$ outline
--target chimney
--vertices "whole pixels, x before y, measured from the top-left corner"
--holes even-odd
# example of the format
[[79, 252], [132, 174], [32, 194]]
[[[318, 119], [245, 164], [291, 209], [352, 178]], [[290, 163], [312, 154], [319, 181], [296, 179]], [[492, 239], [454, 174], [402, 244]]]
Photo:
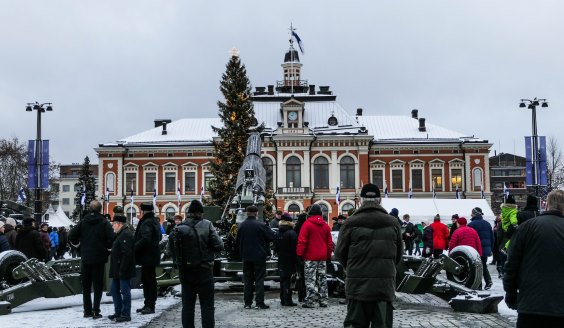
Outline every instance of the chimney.
[[413, 117], [411, 118], [418, 119], [418, 109], [414, 109], [411, 111], [411, 115]]
[[315, 95], [315, 85], [309, 85], [309, 95]]
[[424, 132], [426, 131], [425, 122], [425, 118], [421, 118], [417, 119], [419, 120], [419, 130], [420, 132]]
[[268, 95], [274, 95], [274, 85], [269, 85], [267, 86], [268, 90]]
[[357, 108], [356, 115], [357, 116], [362, 116], [363, 110], [362, 108]]
[[167, 124], [168, 124], [172, 122], [170, 119], [155, 119], [154, 122], [155, 128], [158, 127], [162, 126], [162, 135], [167, 135], [167, 128], [166, 130]]

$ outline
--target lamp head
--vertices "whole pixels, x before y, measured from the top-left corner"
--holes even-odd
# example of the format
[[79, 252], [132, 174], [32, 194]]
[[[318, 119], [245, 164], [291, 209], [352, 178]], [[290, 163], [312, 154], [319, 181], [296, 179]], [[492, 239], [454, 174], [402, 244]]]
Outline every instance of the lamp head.
[[543, 102], [541, 106], [541, 107], [545, 108], [548, 107], [548, 103], [547, 102]]
[[539, 101], [535, 99], [532, 104], [534, 106], [538, 106], [539, 105]]
[[27, 107], [26, 105], [26, 110], [27, 112], [31, 112], [32, 110], [32, 108], [29, 104]]
[[519, 106], [521, 108], [525, 108], [526, 106], [527, 105], [523, 102], [521, 102]]
[[46, 111], [52, 111], [53, 109], [51, 105], [49, 105], [46, 107]]

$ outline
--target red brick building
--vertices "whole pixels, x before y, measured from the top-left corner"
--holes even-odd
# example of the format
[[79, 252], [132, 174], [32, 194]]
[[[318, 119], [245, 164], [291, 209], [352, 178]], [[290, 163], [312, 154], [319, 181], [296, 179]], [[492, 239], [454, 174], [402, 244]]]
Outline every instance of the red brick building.
[[[360, 108], [353, 115], [341, 107], [329, 86], [316, 86], [301, 78], [302, 65], [297, 51], [291, 45], [282, 62], [283, 79], [265, 87], [257, 87], [252, 96], [257, 120], [266, 126], [262, 147], [263, 163], [267, 172], [267, 185], [275, 190], [276, 205], [279, 209], [291, 212], [298, 212], [315, 202], [326, 210], [329, 218], [356, 206], [362, 184], [370, 182], [379, 185], [383, 191], [387, 187], [390, 197], [407, 197], [411, 188], [414, 198], [431, 198], [435, 192], [437, 198], [454, 198], [457, 185], [462, 198], [480, 198], [482, 189], [489, 197], [489, 151], [491, 144], [486, 140], [427, 123], [415, 109], [403, 116], [365, 116]], [[161, 217], [185, 212], [190, 201], [199, 198], [207, 183], [213, 177], [209, 171], [209, 163], [213, 160], [212, 125], [220, 126], [218, 117], [206, 119], [155, 120], [155, 127], [119, 141], [102, 144], [96, 149], [99, 159], [99, 195], [103, 195], [108, 187], [110, 191], [110, 208], [116, 204], [124, 205], [126, 211], [130, 211], [130, 188], [134, 194], [133, 212], [138, 213], [140, 202], [153, 201], [153, 193], [156, 188], [158, 211]], [[336, 202], [336, 189], [340, 187], [340, 202]], [[179, 186], [181, 191], [179, 209], [177, 191]]]

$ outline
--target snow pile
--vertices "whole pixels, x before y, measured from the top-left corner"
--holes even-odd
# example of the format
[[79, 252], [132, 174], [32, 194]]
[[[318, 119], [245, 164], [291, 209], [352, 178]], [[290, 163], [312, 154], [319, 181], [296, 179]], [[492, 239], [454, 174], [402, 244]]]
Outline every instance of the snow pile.
[[180, 302], [181, 298], [169, 296], [157, 298], [156, 313], [149, 315], [140, 315], [135, 313], [135, 309], [143, 307], [143, 299], [142, 290], [135, 288], [132, 292], [132, 321], [124, 323], [115, 323], [106, 318], [107, 316], [113, 314], [114, 310], [111, 297], [104, 294], [102, 300], [101, 311], [103, 318], [95, 320], [91, 318], [83, 318], [82, 294], [59, 298], [50, 298], [52, 299], [41, 298], [31, 301], [13, 309], [11, 314], [0, 316], [0, 327], [4, 328], [15, 327], [107, 327], [141, 327], [166, 310]]

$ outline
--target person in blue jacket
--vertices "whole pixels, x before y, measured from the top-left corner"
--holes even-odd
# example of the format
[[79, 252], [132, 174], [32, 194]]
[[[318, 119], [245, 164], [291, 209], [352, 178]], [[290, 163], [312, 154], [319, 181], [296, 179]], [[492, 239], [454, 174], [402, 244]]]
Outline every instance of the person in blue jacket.
[[492, 250], [494, 246], [494, 238], [492, 226], [491, 227], [490, 223], [483, 219], [483, 215], [482, 211], [478, 206], [472, 210], [471, 218], [471, 222], [467, 226], [473, 228], [477, 232], [481, 242], [482, 248], [482, 252], [481, 259], [483, 267], [483, 276], [486, 283], [484, 289], [489, 290], [492, 286], [492, 279], [488, 270], [487, 261], [488, 257], [492, 255]]
[[49, 235], [51, 243], [50, 258], [57, 259], [57, 250], [59, 243], [59, 238], [56, 226], [51, 229], [49, 227], [50, 231]]

